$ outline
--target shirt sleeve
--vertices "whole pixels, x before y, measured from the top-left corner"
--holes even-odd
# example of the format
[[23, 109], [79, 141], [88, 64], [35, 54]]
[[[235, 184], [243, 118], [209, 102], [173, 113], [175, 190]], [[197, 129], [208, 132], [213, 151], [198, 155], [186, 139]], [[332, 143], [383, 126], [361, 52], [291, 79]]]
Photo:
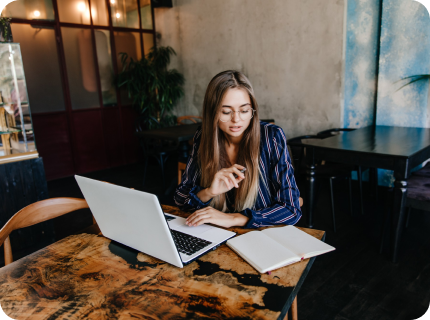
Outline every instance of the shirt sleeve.
[[[275, 194], [273, 198], [272, 203], [265, 208], [257, 211], [247, 208], [240, 213], [250, 218], [245, 228], [256, 228], [279, 224], [295, 225], [302, 216], [299, 201], [300, 194], [295, 180], [293, 168], [291, 164], [291, 160], [289, 155], [285, 135], [282, 129], [278, 128], [274, 137], [270, 150], [273, 163], [267, 178], [273, 183]], [[268, 199], [263, 200], [268, 201]]]
[[189, 211], [199, 209], [208, 206], [212, 199], [207, 202], [203, 202], [197, 197], [197, 193], [204, 188], [199, 185], [200, 181], [201, 172], [198, 163], [198, 151], [200, 143], [201, 133], [201, 128], [196, 133], [194, 137], [194, 141], [193, 148], [192, 152], [187, 161], [187, 165], [185, 170], [182, 176], [181, 182], [176, 189], [174, 200], [176, 204], [181, 210], [185, 211]]

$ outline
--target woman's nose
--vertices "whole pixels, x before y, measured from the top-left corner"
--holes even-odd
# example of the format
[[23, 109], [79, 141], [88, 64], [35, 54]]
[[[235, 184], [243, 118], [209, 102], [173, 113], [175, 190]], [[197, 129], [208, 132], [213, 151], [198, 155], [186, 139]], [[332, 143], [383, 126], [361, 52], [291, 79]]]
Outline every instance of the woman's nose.
[[234, 122], [239, 122], [241, 120], [239, 116], [239, 112], [234, 112], [232, 120]]

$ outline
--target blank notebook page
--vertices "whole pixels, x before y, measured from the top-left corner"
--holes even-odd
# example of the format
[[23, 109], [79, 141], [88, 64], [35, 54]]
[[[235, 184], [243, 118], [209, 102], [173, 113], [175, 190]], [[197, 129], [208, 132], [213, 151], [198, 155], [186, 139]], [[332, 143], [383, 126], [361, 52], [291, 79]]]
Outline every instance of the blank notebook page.
[[285, 247], [270, 238], [260, 231], [252, 231], [229, 240], [228, 243], [234, 247], [240, 254], [248, 258], [248, 262], [252, 261], [256, 266], [262, 270], [269, 268], [291, 258], [298, 260], [296, 255]]
[[266, 233], [267, 235], [281, 244], [285, 244], [291, 251], [300, 257], [304, 257], [307, 255], [314, 253], [322, 253], [334, 250], [335, 248], [331, 246], [300, 230], [293, 226], [285, 226], [287, 227], [272, 228], [261, 231], [262, 233]]

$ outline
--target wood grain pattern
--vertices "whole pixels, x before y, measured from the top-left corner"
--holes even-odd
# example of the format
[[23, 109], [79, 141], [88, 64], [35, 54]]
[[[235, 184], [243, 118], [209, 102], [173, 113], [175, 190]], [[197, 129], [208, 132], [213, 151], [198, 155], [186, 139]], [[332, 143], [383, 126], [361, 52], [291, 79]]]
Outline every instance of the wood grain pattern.
[[36, 202], [29, 205], [17, 212], [3, 227], [0, 231], [0, 245], [4, 245], [5, 264], [8, 265], [13, 261], [12, 253], [12, 249], [9, 236], [12, 231], [34, 225], [57, 217], [76, 210], [87, 208], [89, 207], [85, 199], [71, 198], [66, 198], [56, 198], [48, 199]]
[[[117, 243], [102, 236], [84, 233], [66, 238], [29, 256], [0, 269], [0, 302], [3, 310], [11, 317], [17, 319], [170, 319], [190, 318], [195, 319], [276, 319], [286, 314], [285, 304], [302, 278], [309, 261], [307, 260], [276, 270], [270, 274], [260, 274], [225, 245], [221, 246], [181, 269]], [[320, 239], [324, 236], [324, 231], [301, 229]], [[188, 216], [176, 208], [164, 206], [165, 212]], [[244, 233], [250, 230], [234, 228], [237, 233]]]

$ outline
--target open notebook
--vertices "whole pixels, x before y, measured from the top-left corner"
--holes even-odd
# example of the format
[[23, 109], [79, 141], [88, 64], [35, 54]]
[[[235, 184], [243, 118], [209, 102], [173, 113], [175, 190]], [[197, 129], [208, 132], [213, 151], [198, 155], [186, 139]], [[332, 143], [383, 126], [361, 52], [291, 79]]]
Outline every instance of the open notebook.
[[335, 248], [298, 229], [292, 225], [283, 227], [266, 229], [262, 231], [252, 231], [234, 238], [227, 241], [227, 245], [231, 248], [257, 270], [261, 273], [263, 273], [315, 256], [335, 250]]

